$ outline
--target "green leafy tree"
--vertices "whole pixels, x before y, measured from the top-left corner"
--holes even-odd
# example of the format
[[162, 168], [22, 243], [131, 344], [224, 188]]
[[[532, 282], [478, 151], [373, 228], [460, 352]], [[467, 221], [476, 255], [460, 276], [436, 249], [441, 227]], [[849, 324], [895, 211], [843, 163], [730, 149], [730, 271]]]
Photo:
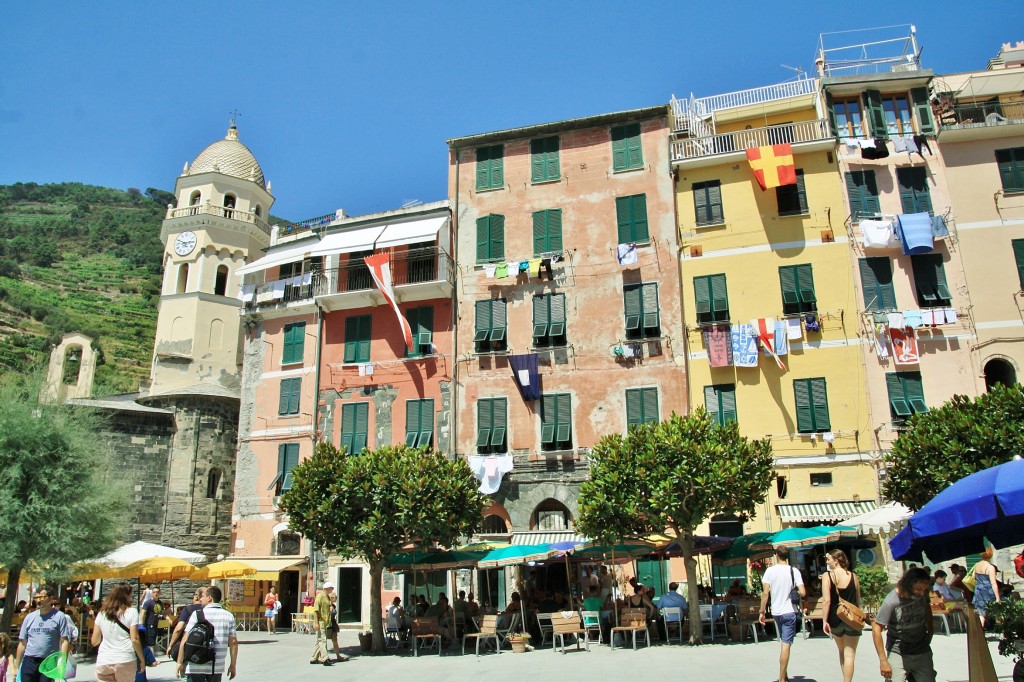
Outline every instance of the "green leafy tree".
[[701, 407], [688, 416], [674, 415], [664, 422], [642, 424], [631, 427], [627, 436], [616, 434], [603, 437], [591, 452], [590, 479], [581, 485], [577, 526], [580, 532], [602, 543], [616, 543], [628, 538], [671, 529], [678, 537], [686, 567], [691, 643], [700, 644], [700, 620], [696, 562], [694, 556], [694, 532], [704, 521], [717, 514], [753, 515], [757, 504], [765, 500], [771, 481], [773, 455], [769, 439], [751, 440], [741, 436], [734, 421], [722, 427]]
[[[18, 585], [22, 572], [27, 568], [53, 581], [64, 578], [74, 562], [101, 555], [116, 546], [122, 535], [122, 519], [127, 508], [122, 490], [105, 482], [103, 478], [107, 467], [99, 417], [88, 409], [38, 402], [42, 383], [35, 375], [26, 376], [8, 375], [0, 384], [0, 513], [4, 526], [0, 538], [0, 556], [7, 574], [6, 584], [12, 587]], [[0, 619], [0, 631], [9, 631], [13, 609], [7, 608]]]
[[885, 568], [872, 566], [857, 566], [854, 570], [858, 578], [861, 594], [862, 606], [875, 611], [893, 588]]
[[951, 484], [977, 471], [1004, 463], [1024, 450], [1024, 389], [1019, 385], [1008, 387], [997, 385], [989, 392], [975, 398], [957, 395], [937, 409], [915, 415], [908, 422], [908, 429], [900, 434], [885, 458], [887, 476], [882, 489], [885, 496], [917, 510]]
[[364, 449], [359, 455], [350, 456], [330, 443], [320, 443], [311, 458], [297, 465], [292, 471], [292, 487], [281, 496], [280, 508], [288, 514], [289, 525], [315, 544], [347, 557], [360, 558], [369, 564], [371, 605], [370, 616], [374, 652], [383, 652], [385, 643], [382, 618], [381, 583], [388, 556], [411, 544], [452, 546], [462, 537], [473, 533], [481, 522], [486, 498], [478, 492], [479, 484], [463, 458], [451, 459], [442, 453], [426, 448], [416, 450], [405, 445], [383, 446], [375, 450]]

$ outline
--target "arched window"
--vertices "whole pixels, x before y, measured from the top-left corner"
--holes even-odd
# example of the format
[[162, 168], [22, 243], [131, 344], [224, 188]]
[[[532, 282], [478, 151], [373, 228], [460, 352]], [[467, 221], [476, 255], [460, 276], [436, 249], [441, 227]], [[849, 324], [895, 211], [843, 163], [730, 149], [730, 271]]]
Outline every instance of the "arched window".
[[508, 529], [505, 520], [500, 516], [496, 514], [492, 514], [485, 517], [483, 521], [482, 528], [480, 532], [484, 534], [504, 534], [508, 533]]
[[253, 211], [256, 217], [262, 217], [262, 207], [258, 204], [254, 207]]
[[210, 499], [219, 499], [219, 490], [222, 474], [222, 470], [219, 468], [212, 468], [208, 475], [206, 497]]
[[292, 556], [300, 554], [301, 536], [296, 533], [287, 530], [278, 534], [276, 538], [276, 545], [274, 554], [277, 556]]
[[225, 209], [225, 217], [229, 218], [233, 218], [233, 210], [236, 206], [236, 197], [231, 194], [226, 194], [223, 201], [223, 205]]
[[64, 357], [62, 383], [66, 385], [77, 385], [79, 380], [79, 374], [81, 369], [82, 347], [77, 345], [71, 345], [66, 348]]
[[1001, 358], [994, 358], [985, 363], [984, 372], [987, 391], [991, 391], [993, 387], [998, 384], [1009, 387], [1017, 383], [1016, 378], [1016, 370], [1010, 362]]
[[571, 528], [572, 522], [571, 516], [567, 507], [556, 500], [549, 498], [540, 503], [534, 510], [532, 521], [532, 528], [538, 530], [565, 530]]
[[214, 295], [225, 296], [226, 292], [228, 280], [228, 267], [225, 265], [220, 265], [217, 270], [214, 291]]
[[199, 204], [201, 200], [201, 192], [197, 190], [191, 193], [189, 201], [189, 206], [195, 206]]
[[186, 262], [179, 265], [175, 293], [181, 294], [186, 292], [189, 272], [189, 266]]

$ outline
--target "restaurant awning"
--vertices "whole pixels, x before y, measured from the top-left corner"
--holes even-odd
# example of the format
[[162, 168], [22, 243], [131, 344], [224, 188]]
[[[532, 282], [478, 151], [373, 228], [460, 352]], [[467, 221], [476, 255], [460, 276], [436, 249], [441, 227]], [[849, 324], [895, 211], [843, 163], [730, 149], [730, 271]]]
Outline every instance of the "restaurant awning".
[[449, 218], [445, 215], [432, 217], [419, 220], [392, 224], [388, 224], [376, 241], [376, 248], [378, 249], [416, 243], [437, 241], [438, 232], [447, 222]]
[[316, 247], [312, 250], [311, 255], [315, 256], [322, 255], [330, 255], [372, 250], [375, 243], [387, 226], [380, 224], [372, 226], [333, 232], [326, 234]]
[[278, 580], [281, 571], [306, 565], [306, 558], [293, 556], [280, 558], [259, 558], [233, 557], [234, 560], [251, 566], [258, 571], [254, 574], [247, 575], [238, 579], [249, 581], [267, 580], [274, 581]]
[[580, 544], [589, 542], [589, 539], [582, 535], [570, 530], [562, 531], [532, 531], [514, 532], [510, 541], [510, 545], [525, 545], [552, 544], [566, 542], [573, 542]]
[[874, 501], [841, 501], [839, 502], [828, 502], [797, 504], [782, 504], [776, 506], [783, 523], [839, 521], [876, 509], [877, 505]]
[[259, 259], [236, 270], [236, 274], [243, 275], [261, 271], [287, 263], [299, 261], [311, 255], [311, 250], [319, 244], [315, 239], [303, 239], [303, 240], [278, 247], [271, 248], [266, 254]]

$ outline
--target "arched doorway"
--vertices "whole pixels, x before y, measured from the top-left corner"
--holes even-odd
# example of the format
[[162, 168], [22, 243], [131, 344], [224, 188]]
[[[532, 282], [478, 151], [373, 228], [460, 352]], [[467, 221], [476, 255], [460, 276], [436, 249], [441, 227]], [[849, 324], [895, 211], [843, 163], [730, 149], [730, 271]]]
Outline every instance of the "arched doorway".
[[1014, 367], [1008, 360], [1001, 358], [993, 358], [986, 363], [984, 369], [985, 382], [987, 391], [991, 391], [994, 385], [1012, 386], [1017, 383], [1016, 376], [1016, 371]]
[[531, 515], [530, 524], [531, 529], [538, 530], [567, 530], [572, 528], [572, 518], [569, 509], [559, 501], [549, 498], [537, 505]]

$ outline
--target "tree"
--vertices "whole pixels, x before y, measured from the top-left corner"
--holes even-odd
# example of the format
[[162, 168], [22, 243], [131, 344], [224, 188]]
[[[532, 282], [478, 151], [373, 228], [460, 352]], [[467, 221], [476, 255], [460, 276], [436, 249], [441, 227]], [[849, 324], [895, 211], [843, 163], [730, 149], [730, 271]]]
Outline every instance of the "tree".
[[908, 429], [900, 434], [885, 457], [886, 473], [883, 489], [885, 497], [917, 510], [951, 484], [973, 473], [1008, 461], [1013, 455], [1024, 451], [1024, 390], [1019, 384], [1008, 388], [997, 384], [987, 393], [975, 398], [957, 395], [937, 409], [915, 415], [908, 420]]
[[369, 564], [371, 606], [370, 617], [374, 652], [383, 652], [385, 643], [382, 618], [381, 583], [388, 556], [401, 550], [408, 544], [452, 546], [462, 537], [473, 533], [480, 524], [486, 498], [478, 492], [479, 484], [463, 458], [452, 459], [428, 448], [416, 449], [403, 445], [385, 446], [350, 456], [330, 443], [319, 443], [311, 458], [297, 465], [292, 471], [292, 487], [281, 496], [280, 508], [288, 514], [289, 526], [314, 543], [346, 557], [360, 558]]
[[672, 530], [678, 538], [686, 568], [691, 644], [699, 644], [701, 632], [696, 564], [693, 551], [695, 530], [714, 514], [753, 515], [757, 504], [764, 500], [771, 482], [773, 459], [769, 438], [751, 441], [741, 436], [735, 421], [721, 427], [702, 407], [687, 416], [674, 415], [666, 421], [632, 426], [626, 436], [616, 434], [603, 437], [590, 454], [590, 479], [581, 485], [577, 530], [601, 543], [613, 543], [628, 537]]
[[[39, 402], [42, 381], [38, 377], [10, 374], [0, 384], [0, 516], [5, 524], [0, 539], [0, 557], [7, 572], [7, 583], [12, 589], [9, 598], [13, 598], [23, 570], [29, 567], [50, 579], [64, 579], [70, 566], [78, 561], [101, 555], [116, 546], [122, 535], [121, 521], [127, 508], [122, 490], [104, 482], [106, 456], [100, 432], [101, 423], [96, 413], [85, 408]], [[6, 608], [0, 621], [0, 631], [9, 631], [13, 609]]]

